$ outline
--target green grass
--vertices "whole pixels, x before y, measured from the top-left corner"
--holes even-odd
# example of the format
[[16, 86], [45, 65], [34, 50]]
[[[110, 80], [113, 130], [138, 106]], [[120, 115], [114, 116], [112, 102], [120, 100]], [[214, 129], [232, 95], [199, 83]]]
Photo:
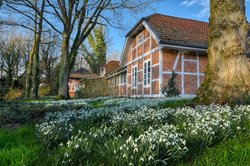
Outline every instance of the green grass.
[[[35, 127], [32, 125], [24, 125], [17, 129], [0, 129], [0, 160], [1, 166], [14, 165], [12, 166], [21, 165], [53, 165], [55, 160], [53, 159], [54, 155], [52, 153], [51, 159], [47, 154], [41, 147], [36, 140], [35, 131]], [[250, 133], [240, 133], [234, 138], [226, 140], [210, 148], [201, 149], [197, 149], [196, 156], [188, 156], [192, 157], [181, 161], [173, 165], [180, 165], [187, 166], [185, 165], [194, 166], [208, 166], [245, 166], [250, 165]]]
[[33, 102], [45, 102], [58, 100], [57, 97], [58, 96], [42, 96], [36, 99], [23, 99], [25, 98], [17, 100], [15, 101], [22, 102], [28, 102], [26, 103]]
[[197, 151], [188, 156], [183, 160], [177, 164], [174, 165], [185, 166], [237, 166], [249, 166], [250, 164], [250, 132], [245, 132], [247, 133], [239, 133], [236, 137], [229, 139], [223, 141], [218, 144], [213, 146], [214, 147], [207, 147], [203, 149], [197, 149]]
[[[58, 153], [57, 149], [53, 150], [50, 155], [46, 150], [42, 148], [41, 144], [37, 141], [35, 133], [35, 129], [34, 125], [22, 125], [16, 129], [0, 129], [0, 166], [7, 166], [11, 165], [15, 166], [22, 165], [56, 165], [56, 158]], [[211, 147], [192, 149], [192, 152], [182, 159], [172, 164], [174, 165], [187, 166], [241, 166], [246, 166], [250, 165], [250, 132], [242, 132], [243, 133], [238, 133], [236, 137], [229, 139], [227, 139]], [[190, 104], [190, 100], [186, 99], [184, 100], [172, 101], [168, 101], [161, 105], [163, 107], [169, 107], [174, 108], [179, 107]], [[101, 102], [94, 102], [90, 104], [97, 108], [102, 106]], [[245, 125], [249, 131], [250, 127], [250, 123]], [[108, 153], [104, 151], [103, 153]]]
[[[34, 125], [24, 125], [16, 129], [0, 129], [0, 165], [3, 166], [9, 166], [30, 165], [39, 165], [39, 163], [42, 165], [50, 165], [51, 162], [46, 153], [42, 150], [41, 146], [36, 140], [35, 132], [35, 128]], [[48, 164], [43, 164], [46, 163]]]
[[94, 102], [90, 102], [89, 105], [94, 108], [101, 108], [103, 105], [104, 104], [100, 101], [92, 101]]
[[182, 99], [180, 100], [173, 100], [167, 101], [160, 105], [161, 107], [166, 108], [173, 108], [182, 107], [191, 103], [192, 101], [192, 99]]

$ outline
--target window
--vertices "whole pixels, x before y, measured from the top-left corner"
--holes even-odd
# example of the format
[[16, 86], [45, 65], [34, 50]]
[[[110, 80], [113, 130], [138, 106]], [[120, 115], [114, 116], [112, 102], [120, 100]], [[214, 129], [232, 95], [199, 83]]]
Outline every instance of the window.
[[138, 44], [142, 43], [144, 39], [144, 37], [143, 33], [141, 33], [138, 38], [137, 43]]
[[116, 76], [115, 79], [115, 85], [118, 85], [119, 83], [119, 76]]
[[137, 66], [136, 66], [132, 68], [132, 87], [136, 87], [137, 85]]
[[151, 62], [150, 61], [146, 61], [145, 63], [144, 61], [144, 85], [147, 85], [145, 86], [150, 85], [151, 77]]
[[125, 84], [126, 82], [126, 74], [122, 74], [120, 78], [120, 82], [121, 84]]
[[114, 77], [110, 79], [110, 86], [114, 86], [115, 84], [115, 78]]

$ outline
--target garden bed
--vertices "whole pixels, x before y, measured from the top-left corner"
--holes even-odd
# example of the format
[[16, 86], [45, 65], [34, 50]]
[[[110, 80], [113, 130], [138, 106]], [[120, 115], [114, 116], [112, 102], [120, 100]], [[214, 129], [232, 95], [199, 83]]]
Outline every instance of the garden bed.
[[[215, 105], [205, 106], [187, 107], [190, 100], [177, 98], [168, 99], [164, 98], [158, 99], [151, 99], [111, 98], [102, 98], [66, 101], [51, 101], [40, 103], [32, 103], [38, 105], [43, 104], [44, 108], [51, 107], [58, 107], [57, 111], [49, 111], [45, 109], [46, 114], [44, 118], [40, 119], [36, 127], [37, 143], [41, 146], [40, 153], [49, 154], [47, 157], [42, 155], [49, 164], [66, 165], [170, 165], [195, 165], [195, 163], [201, 163], [202, 159], [196, 160], [196, 156], [201, 154], [206, 149], [212, 147], [220, 143], [240, 135], [249, 133], [250, 106], [241, 106], [233, 108], [226, 106]], [[35, 162], [41, 159], [39, 156]]]
[[250, 106], [243, 106], [232, 108], [228, 106], [222, 106], [216, 105], [191, 107], [173, 108], [166, 108], [167, 101], [163, 99], [130, 99], [113, 98], [97, 101], [90, 101], [97, 107], [89, 109], [81, 109], [77, 111], [66, 111], [53, 113], [49, 113], [41, 123], [36, 126], [39, 138], [43, 145], [45, 147], [51, 151], [57, 150], [57, 157], [59, 163], [67, 165], [71, 164], [75, 165], [79, 164], [106, 165], [152, 165], [171, 164], [190, 156], [196, 151], [204, 148], [213, 146], [226, 139], [234, 137], [237, 133], [248, 131], [249, 128], [245, 127], [250, 119]]

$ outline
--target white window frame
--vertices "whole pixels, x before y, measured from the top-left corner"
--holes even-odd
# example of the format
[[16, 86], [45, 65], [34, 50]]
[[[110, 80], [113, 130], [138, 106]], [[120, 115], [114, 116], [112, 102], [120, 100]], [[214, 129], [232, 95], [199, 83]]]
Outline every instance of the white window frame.
[[150, 58], [149, 60], [144, 61], [143, 66], [143, 85], [147, 87], [150, 86], [151, 82], [151, 70], [152, 66]]
[[125, 74], [121, 74], [120, 77], [120, 84], [126, 84], [127, 81], [126, 80], [127, 75]]
[[110, 80], [110, 87], [116, 86], [115, 85], [115, 77], [112, 77]]
[[137, 45], [141, 44], [144, 40], [144, 33], [142, 32], [138, 35], [137, 44]]
[[75, 81], [73, 80], [72, 79], [71, 83], [67, 84], [69, 85], [69, 92], [75, 92]]
[[132, 88], [136, 88], [137, 87], [138, 79], [138, 69], [137, 65], [136, 65], [132, 67]]

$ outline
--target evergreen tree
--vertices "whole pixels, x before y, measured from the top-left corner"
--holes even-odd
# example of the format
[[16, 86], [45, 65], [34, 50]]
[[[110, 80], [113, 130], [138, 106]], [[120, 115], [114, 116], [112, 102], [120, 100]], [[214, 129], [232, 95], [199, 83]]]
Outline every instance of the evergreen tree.
[[84, 58], [88, 64], [92, 72], [98, 75], [99, 75], [101, 67], [106, 64], [106, 57], [107, 45], [105, 39], [105, 34], [102, 26], [101, 26], [94, 28], [93, 33], [93, 34], [91, 33], [88, 37], [88, 42], [90, 47], [92, 51], [90, 52], [85, 48], [83, 48], [84, 54]]
[[175, 84], [175, 80], [177, 75], [173, 70], [172, 73], [167, 84], [168, 85], [163, 85], [162, 90], [161, 90], [164, 95], [168, 97], [179, 96], [180, 92], [178, 88], [177, 88]]

